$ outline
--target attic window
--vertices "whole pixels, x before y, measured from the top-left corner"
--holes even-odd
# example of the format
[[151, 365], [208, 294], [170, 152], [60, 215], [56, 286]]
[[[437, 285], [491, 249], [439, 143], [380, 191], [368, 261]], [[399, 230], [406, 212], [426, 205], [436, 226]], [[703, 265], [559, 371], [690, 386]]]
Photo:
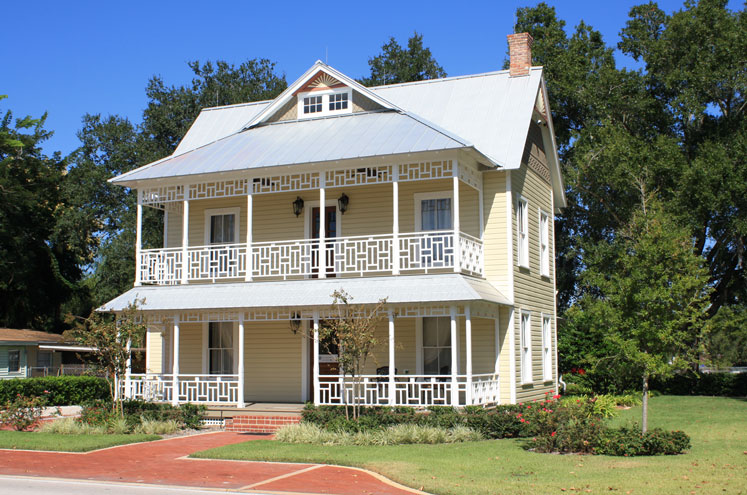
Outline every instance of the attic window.
[[311, 96], [303, 98], [303, 113], [305, 114], [318, 113], [322, 112], [322, 96]]
[[336, 93], [329, 95], [329, 111], [335, 111], [349, 108], [348, 107], [348, 93], [347, 92], [343, 93]]

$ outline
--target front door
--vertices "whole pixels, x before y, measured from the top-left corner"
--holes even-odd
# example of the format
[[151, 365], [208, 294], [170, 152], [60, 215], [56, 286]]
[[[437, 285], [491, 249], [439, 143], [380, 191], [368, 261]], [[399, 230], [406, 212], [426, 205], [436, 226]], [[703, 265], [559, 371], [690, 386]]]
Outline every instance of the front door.
[[[331, 239], [336, 237], [337, 233], [336, 206], [327, 206], [324, 210], [325, 239]], [[335, 277], [333, 243], [327, 242], [324, 249], [326, 265], [326, 277]], [[320, 207], [313, 207], [311, 214], [311, 239], [319, 239], [320, 229]], [[312, 277], [316, 278], [318, 276], [319, 258], [318, 247], [314, 247], [312, 254]]]

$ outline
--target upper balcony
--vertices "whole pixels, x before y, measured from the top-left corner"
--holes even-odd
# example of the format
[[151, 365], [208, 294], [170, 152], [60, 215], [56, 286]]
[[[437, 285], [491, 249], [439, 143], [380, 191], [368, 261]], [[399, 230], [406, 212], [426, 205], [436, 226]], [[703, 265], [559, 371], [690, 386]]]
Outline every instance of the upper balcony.
[[[454, 160], [410, 164], [370, 166], [346, 170], [323, 170], [268, 177], [253, 177], [226, 180], [209, 179], [204, 182], [139, 188], [136, 266], [136, 284], [161, 285], [338, 277], [358, 277], [442, 273], [459, 273], [480, 277], [484, 275], [483, 231], [482, 177], [475, 167]], [[142, 209], [144, 205], [162, 209], [164, 213], [164, 248], [141, 249]]]

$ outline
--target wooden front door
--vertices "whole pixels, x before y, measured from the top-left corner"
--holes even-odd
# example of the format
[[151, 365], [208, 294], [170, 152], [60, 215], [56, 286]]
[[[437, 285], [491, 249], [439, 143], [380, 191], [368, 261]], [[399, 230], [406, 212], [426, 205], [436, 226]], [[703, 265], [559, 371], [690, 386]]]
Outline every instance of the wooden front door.
[[[327, 206], [324, 211], [325, 239], [335, 238], [337, 233], [336, 206]], [[319, 239], [320, 227], [320, 207], [313, 207], [311, 214], [311, 239]], [[335, 276], [334, 267], [334, 257], [331, 243], [326, 243], [326, 250], [324, 248], [326, 265], [326, 277], [330, 278]], [[318, 273], [319, 261], [319, 257], [318, 247], [315, 247], [312, 256], [312, 270], [314, 274], [312, 277], [316, 278]]]

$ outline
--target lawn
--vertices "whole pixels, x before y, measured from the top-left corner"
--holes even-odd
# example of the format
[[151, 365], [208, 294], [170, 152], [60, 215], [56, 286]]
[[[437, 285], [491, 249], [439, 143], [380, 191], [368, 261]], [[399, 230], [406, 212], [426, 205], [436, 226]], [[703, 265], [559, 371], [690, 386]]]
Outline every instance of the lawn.
[[114, 446], [159, 439], [160, 437], [155, 435], [133, 434], [86, 434], [82, 435], [9, 431], [0, 431], [0, 449], [15, 449], [61, 451], [66, 452], [82, 452]]
[[[747, 400], [726, 398], [661, 396], [651, 399], [649, 415], [650, 427], [685, 430], [692, 438], [692, 450], [685, 455], [629, 458], [617, 457], [539, 454], [522, 450], [519, 440], [495, 440], [457, 444], [360, 447], [354, 446], [319, 447], [311, 445], [286, 444], [265, 440], [232, 445], [195, 453], [193, 457], [277, 461], [316, 462], [363, 467], [380, 473], [403, 484], [436, 494], [535, 494], [573, 492], [579, 493], [668, 494], [747, 494]], [[621, 424], [638, 420], [640, 416], [640, 407], [621, 412], [614, 422]]]

